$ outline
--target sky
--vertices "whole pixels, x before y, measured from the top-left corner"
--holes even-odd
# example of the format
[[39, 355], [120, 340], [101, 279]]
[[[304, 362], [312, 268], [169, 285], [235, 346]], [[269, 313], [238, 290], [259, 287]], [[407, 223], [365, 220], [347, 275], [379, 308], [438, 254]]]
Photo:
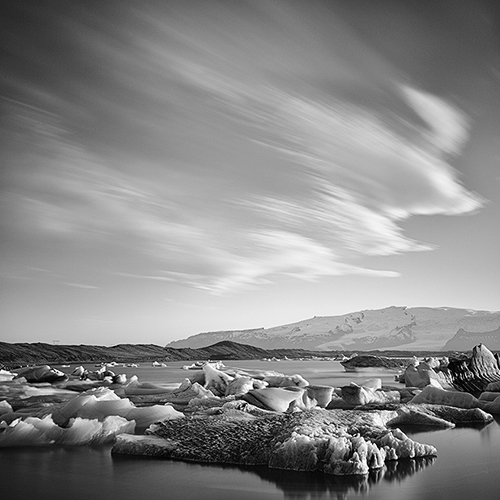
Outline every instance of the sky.
[[337, 0], [242, 0], [178, 1], [4, 0], [0, 7], [0, 223], [0, 341], [112, 345], [120, 343], [151, 343], [160, 345], [205, 331], [271, 327], [306, 319], [398, 305], [500, 310], [500, 9], [495, 1], [437, 0], [432, 2]]

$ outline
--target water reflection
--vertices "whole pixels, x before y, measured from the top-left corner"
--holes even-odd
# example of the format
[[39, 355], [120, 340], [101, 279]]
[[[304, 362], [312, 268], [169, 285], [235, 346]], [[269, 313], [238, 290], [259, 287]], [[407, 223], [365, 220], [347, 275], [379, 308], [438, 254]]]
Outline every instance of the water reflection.
[[[109, 500], [136, 500], [147, 495], [148, 500], [190, 500], [197, 497], [206, 500], [277, 500], [316, 500], [330, 498], [345, 499], [365, 499], [438, 498], [442, 500], [455, 500], [459, 498], [479, 498], [483, 500], [496, 500], [500, 498], [498, 479], [500, 472], [498, 449], [500, 441], [500, 414], [492, 424], [475, 428], [460, 427], [444, 430], [431, 430], [413, 426], [402, 429], [411, 438], [418, 433], [418, 441], [434, 445], [438, 450], [438, 459], [403, 460], [387, 463], [384, 469], [365, 476], [338, 477], [324, 474], [268, 469], [267, 467], [205, 464], [120, 455], [111, 456], [110, 447], [42, 448], [0, 449], [0, 476], [2, 480], [2, 491], [9, 491], [9, 500], [21, 500], [40, 497], [56, 500], [68, 498], [68, 491], [71, 500], [87, 500], [95, 498], [105, 498]], [[299, 373], [306, 376], [311, 384], [321, 384], [327, 372], [331, 384], [338, 386], [348, 383], [349, 374], [345, 374], [334, 364], [314, 362], [298, 362], [274, 363], [242, 361], [241, 368], [273, 369], [288, 374]], [[167, 368], [128, 368], [130, 376], [136, 372], [140, 380], [162, 383], [182, 380], [187, 375], [180, 363], [172, 364]], [[361, 381], [377, 374], [363, 373]], [[384, 375], [388, 381], [393, 376], [389, 373]], [[29, 481], [20, 480], [29, 476]]]
[[483, 446], [487, 446], [496, 438], [492, 437], [497, 433], [498, 429], [495, 427], [500, 426], [500, 415], [493, 415], [494, 421], [489, 425], [482, 429], [480, 433], [480, 441]]
[[340, 500], [347, 500], [350, 494], [357, 496], [367, 494], [371, 488], [381, 482], [387, 483], [400, 482], [429, 466], [435, 462], [435, 456], [416, 459], [409, 459], [387, 462], [384, 468], [372, 471], [366, 476], [336, 476], [319, 472], [308, 472], [273, 469], [263, 466], [207, 465], [203, 467], [211, 468], [215, 467], [229, 472], [250, 473], [257, 475], [260, 479], [269, 483], [282, 491], [286, 500], [308, 500], [328, 498], [336, 498]]

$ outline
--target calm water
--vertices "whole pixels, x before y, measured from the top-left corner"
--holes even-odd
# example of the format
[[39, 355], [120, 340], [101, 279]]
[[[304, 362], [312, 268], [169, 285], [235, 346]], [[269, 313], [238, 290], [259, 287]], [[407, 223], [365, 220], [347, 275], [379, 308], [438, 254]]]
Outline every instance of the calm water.
[[[243, 467], [200, 464], [136, 457], [110, 456], [110, 446], [94, 448], [89, 447], [0, 449], [0, 478], [1, 490], [9, 500], [24, 500], [30, 498], [49, 498], [53, 500], [83, 500], [96, 499], [125, 500], [142, 498], [179, 500], [188, 499], [253, 499], [266, 500], [270, 499], [313, 500], [336, 498], [341, 499], [454, 500], [461, 499], [500, 500], [500, 418], [482, 429], [463, 428], [421, 433], [405, 429], [406, 433], [418, 441], [436, 445], [439, 455], [435, 460], [401, 461], [365, 478], [355, 477], [341, 478], [320, 474], [273, 470], [263, 467]], [[346, 385], [351, 381], [362, 382], [368, 378], [380, 375], [386, 385], [398, 385], [394, 380], [394, 372], [371, 371], [360, 374], [345, 373], [339, 363], [318, 361], [285, 361], [279, 362], [239, 361], [230, 363], [240, 368], [273, 370], [288, 374], [300, 373], [312, 384]], [[137, 374], [141, 381], [164, 382], [179, 382], [190, 373], [181, 369], [182, 363], [169, 363], [168, 368], [155, 368], [142, 364], [137, 368], [115, 367], [117, 373]]]

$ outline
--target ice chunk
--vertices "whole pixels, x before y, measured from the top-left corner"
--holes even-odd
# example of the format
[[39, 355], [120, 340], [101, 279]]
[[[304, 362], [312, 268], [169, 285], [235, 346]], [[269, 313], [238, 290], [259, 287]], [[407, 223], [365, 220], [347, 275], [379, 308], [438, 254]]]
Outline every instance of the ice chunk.
[[477, 398], [468, 393], [455, 391], [450, 391], [431, 386], [427, 386], [409, 402], [412, 403], [425, 403], [445, 405], [460, 408], [472, 408], [481, 407], [481, 404]]
[[226, 396], [231, 395], [241, 395], [246, 393], [254, 388], [253, 380], [249, 377], [243, 376], [242, 377], [238, 377], [231, 381], [226, 388], [225, 394]]
[[176, 410], [171, 405], [155, 405], [147, 407], [133, 407], [125, 416], [128, 420], [132, 420], [136, 422], [137, 432], [142, 432], [153, 423], [165, 420], [173, 420], [181, 418], [184, 418], [184, 414]]
[[6, 401], [0, 401], [0, 416], [5, 415], [3, 414], [11, 413], [13, 410], [12, 406]]
[[67, 427], [63, 428], [55, 424], [49, 414], [43, 418], [29, 417], [24, 420], [18, 419], [8, 425], [4, 422], [0, 422], [0, 447], [25, 446], [72, 445], [99, 444], [113, 441], [118, 434], [125, 433], [133, 433], [135, 428], [135, 422], [131, 422], [122, 417], [116, 416], [107, 417], [102, 423], [93, 418], [92, 420], [79, 418], [71, 419]]
[[164, 405], [157, 405], [145, 407], [137, 407], [127, 398], [121, 398], [108, 388], [101, 387], [82, 393], [67, 403], [55, 409], [52, 413], [52, 417], [56, 423], [62, 426], [66, 426], [71, 419], [79, 417], [83, 419], [91, 420], [95, 419], [103, 423], [108, 416], [120, 416], [130, 421], [135, 420], [138, 431], [142, 431], [152, 423], [166, 419], [182, 418], [185, 415], [173, 409], [173, 407]]
[[284, 375], [269, 375], [264, 378], [264, 382], [268, 383], [269, 387], [287, 387], [294, 386], [303, 388], [309, 385], [308, 381], [298, 374], [295, 374], [290, 376]]
[[325, 408], [330, 402], [332, 398], [334, 388], [330, 386], [315, 385], [313, 386], [310, 385], [306, 387], [307, 394], [311, 399], [315, 399], [319, 407]]
[[217, 369], [210, 363], [206, 363], [203, 367], [203, 371], [205, 376], [205, 383], [204, 387], [212, 392], [217, 396], [224, 396], [229, 383], [235, 378], [222, 371]]
[[6, 370], [0, 369], [0, 381], [9, 381], [13, 379], [17, 374]]
[[19, 370], [15, 378], [19, 378], [21, 377], [25, 378], [28, 382], [33, 383], [49, 382], [50, 383], [68, 378], [67, 377], [64, 372], [53, 368], [47, 365], [39, 365], [41, 366], [27, 367]]
[[267, 387], [262, 389], [255, 389], [250, 391], [242, 396], [244, 400], [261, 408], [267, 409], [279, 412], [286, 412], [293, 401], [303, 397], [304, 389], [294, 388], [299, 390], [294, 391], [283, 388], [271, 387]]
[[139, 395], [158, 394], [162, 394], [171, 392], [174, 388], [171, 384], [167, 385], [163, 385], [146, 382], [140, 382], [137, 376], [133, 375], [130, 379], [129, 383], [124, 387], [124, 393], [127, 395]]

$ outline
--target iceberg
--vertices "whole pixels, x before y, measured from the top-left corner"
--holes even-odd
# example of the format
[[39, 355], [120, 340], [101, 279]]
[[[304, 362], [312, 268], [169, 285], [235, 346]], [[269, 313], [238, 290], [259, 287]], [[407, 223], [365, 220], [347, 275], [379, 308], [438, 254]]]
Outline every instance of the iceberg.
[[65, 373], [59, 370], [52, 368], [47, 365], [41, 365], [37, 366], [23, 368], [18, 370], [17, 375], [13, 378], [23, 378], [27, 381], [31, 383], [52, 382], [68, 379]]
[[114, 441], [117, 435], [124, 433], [134, 433], [135, 423], [119, 416], [108, 416], [102, 421], [79, 418], [70, 419], [67, 427], [60, 427], [53, 421], [50, 414], [42, 418], [30, 417], [23, 420], [19, 418], [8, 424], [4, 421], [0, 422], [0, 447], [61, 445], [74, 446], [93, 444], [102, 444]]
[[262, 389], [255, 389], [248, 392], [242, 396], [242, 399], [252, 404], [261, 408], [278, 412], [286, 412], [289, 408], [291, 403], [301, 398], [306, 390], [296, 387], [293, 388], [298, 390], [291, 390], [292, 388], [289, 388], [267, 387]]
[[[318, 409], [278, 414], [249, 414], [232, 407], [228, 411], [203, 418], [195, 416], [157, 423], [148, 430], [145, 436], [118, 435], [111, 453], [142, 455], [212, 463], [232, 463], [248, 465], [266, 465], [271, 468], [308, 471], [317, 471], [337, 475], [366, 475], [370, 471], [384, 467], [385, 461], [409, 458], [435, 456], [437, 452], [433, 446], [415, 442], [398, 429], [391, 430], [384, 426], [378, 413], [352, 410], [330, 410]], [[395, 416], [396, 412], [388, 411], [385, 420]]]
[[217, 396], [224, 396], [227, 388], [234, 379], [235, 378], [220, 370], [210, 363], [206, 363], [202, 368], [205, 376], [205, 382], [204, 387], [212, 392]]
[[82, 393], [72, 400], [56, 409], [52, 413], [53, 417], [57, 423], [64, 426], [71, 418], [96, 419], [103, 422], [108, 416], [119, 416], [131, 421], [135, 421], [137, 432], [142, 432], [151, 424], [160, 420], [182, 418], [184, 414], [176, 410], [171, 405], [156, 405], [140, 407], [136, 407], [128, 398], [121, 398], [108, 388], [100, 387]]

